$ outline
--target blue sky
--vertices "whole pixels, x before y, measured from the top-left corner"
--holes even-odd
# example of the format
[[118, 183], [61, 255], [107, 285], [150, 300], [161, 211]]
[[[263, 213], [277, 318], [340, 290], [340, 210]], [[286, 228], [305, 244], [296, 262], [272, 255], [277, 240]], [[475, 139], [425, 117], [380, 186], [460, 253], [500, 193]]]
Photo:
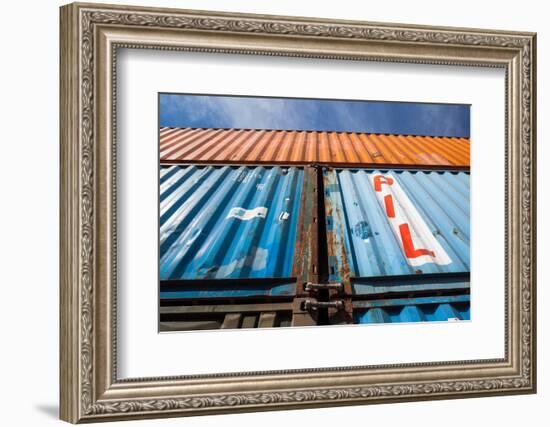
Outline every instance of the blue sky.
[[441, 136], [470, 136], [470, 106], [461, 104], [410, 103], [398, 102], [364, 101], [255, 97], [175, 94], [159, 94], [160, 126], [211, 128], [277, 129], [286, 130], [320, 130]]

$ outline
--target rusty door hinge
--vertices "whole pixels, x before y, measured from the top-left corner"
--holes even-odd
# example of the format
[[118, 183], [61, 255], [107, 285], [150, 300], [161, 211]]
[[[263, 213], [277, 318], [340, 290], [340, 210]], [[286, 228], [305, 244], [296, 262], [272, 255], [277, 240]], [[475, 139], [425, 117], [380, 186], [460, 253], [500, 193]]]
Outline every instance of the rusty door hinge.
[[307, 282], [304, 287], [305, 291], [309, 291], [323, 289], [335, 289], [339, 291], [343, 291], [344, 288], [343, 283], [315, 283]]
[[322, 302], [314, 300], [308, 299], [303, 302], [303, 310], [316, 310], [320, 308], [334, 308], [340, 310], [344, 309], [344, 301], [338, 300], [327, 302]]

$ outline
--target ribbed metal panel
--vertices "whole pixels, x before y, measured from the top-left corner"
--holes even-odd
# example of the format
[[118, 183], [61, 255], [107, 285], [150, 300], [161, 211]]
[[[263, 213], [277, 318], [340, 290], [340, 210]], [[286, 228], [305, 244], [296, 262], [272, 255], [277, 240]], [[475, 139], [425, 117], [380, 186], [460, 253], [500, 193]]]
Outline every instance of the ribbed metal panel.
[[173, 166], [160, 168], [160, 280], [171, 280], [267, 278], [283, 278], [291, 276], [304, 172], [301, 168], [230, 166], [218, 167]]
[[324, 172], [325, 198], [330, 275], [332, 280], [341, 280], [347, 277], [366, 277], [412, 275], [427, 273], [447, 273], [468, 272], [470, 268], [470, 213], [469, 172], [399, 171], [356, 169], [332, 169]]
[[386, 165], [417, 166], [470, 167], [470, 142], [468, 138], [373, 134], [348, 132], [224, 129], [160, 128], [160, 157], [162, 162], [204, 162], [267, 163], [302, 164], [317, 163], [333, 165]]
[[296, 295], [296, 282], [292, 280], [284, 280], [275, 282], [265, 279], [261, 280], [242, 279], [230, 283], [224, 280], [206, 281], [190, 283], [172, 280], [161, 283], [160, 292], [160, 299], [164, 301], [169, 300], [207, 300], [219, 298], [236, 298], [262, 296], [271, 297], [291, 297]]
[[458, 293], [468, 291], [470, 287], [470, 273], [457, 273], [459, 274], [446, 273], [433, 275], [427, 274], [418, 274], [405, 276], [401, 275], [396, 276], [368, 277], [352, 279], [352, 284], [353, 294], [363, 296], [376, 298], [378, 296], [383, 295], [388, 298], [396, 294], [408, 294], [416, 292], [430, 292], [435, 291], [458, 292]]
[[[425, 297], [366, 301], [359, 304], [354, 304], [354, 323], [392, 323], [411, 322], [434, 321], [451, 321], [470, 320], [470, 299], [469, 295], [458, 295], [457, 296]], [[355, 306], [360, 304], [360, 308]]]

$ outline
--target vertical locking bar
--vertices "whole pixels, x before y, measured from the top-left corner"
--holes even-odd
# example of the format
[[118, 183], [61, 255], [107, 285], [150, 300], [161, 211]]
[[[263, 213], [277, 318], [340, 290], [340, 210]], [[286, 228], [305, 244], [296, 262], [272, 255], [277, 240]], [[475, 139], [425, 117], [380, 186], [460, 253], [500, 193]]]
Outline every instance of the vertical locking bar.
[[310, 167], [304, 167], [304, 182], [302, 190], [299, 216], [298, 221], [297, 238], [294, 253], [294, 260], [292, 272], [292, 276], [297, 278], [296, 287], [296, 296], [293, 305], [293, 315], [292, 326], [307, 326], [319, 324], [319, 311], [312, 312], [303, 310], [303, 300], [311, 295], [304, 289], [303, 282], [318, 282], [318, 242], [319, 236], [317, 212], [318, 210], [318, 193], [317, 188], [318, 180], [316, 168]]

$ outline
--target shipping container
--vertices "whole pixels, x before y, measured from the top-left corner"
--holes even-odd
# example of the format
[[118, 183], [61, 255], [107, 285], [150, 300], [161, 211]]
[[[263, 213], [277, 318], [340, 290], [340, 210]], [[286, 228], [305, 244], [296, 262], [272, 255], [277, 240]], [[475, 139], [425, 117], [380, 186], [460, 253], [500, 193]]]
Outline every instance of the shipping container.
[[318, 324], [318, 312], [310, 312], [304, 308], [303, 302], [307, 294], [302, 284], [315, 276], [310, 274], [316, 254], [314, 246], [316, 242], [317, 176], [314, 168], [267, 166], [248, 166], [175, 165], [160, 167], [159, 239], [160, 259], [160, 331], [208, 329], [302, 326]]
[[367, 166], [380, 167], [396, 165], [403, 167], [469, 168], [470, 164], [470, 143], [469, 138], [398, 135], [346, 132], [277, 130], [229, 129], [164, 128], [160, 128], [160, 160], [165, 163], [190, 162], [200, 163], [267, 164], [293, 164], [302, 165], [309, 164]]
[[218, 167], [176, 166], [160, 168], [160, 280], [171, 280], [277, 278], [291, 278], [304, 174], [303, 168], [231, 166]]
[[[455, 171], [359, 169], [325, 169], [323, 175], [328, 249], [329, 281], [343, 282], [346, 292], [332, 295], [333, 300], [347, 301], [354, 323], [381, 323], [432, 321], [461, 321], [470, 319], [470, 205], [469, 172]], [[342, 315], [333, 309], [334, 323], [341, 323]]]
[[362, 169], [329, 169], [324, 172], [325, 205], [331, 281], [355, 277], [369, 277], [470, 272], [470, 201], [468, 172], [397, 170]]

